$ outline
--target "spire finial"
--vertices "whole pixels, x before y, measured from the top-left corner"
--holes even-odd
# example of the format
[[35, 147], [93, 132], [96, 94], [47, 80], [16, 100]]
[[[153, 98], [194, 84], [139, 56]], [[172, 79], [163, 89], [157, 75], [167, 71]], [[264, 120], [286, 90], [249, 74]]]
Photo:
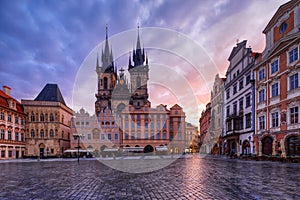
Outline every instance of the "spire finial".
[[108, 24], [106, 24], [106, 39], [108, 39]]
[[96, 67], [99, 67], [99, 54], [97, 52], [97, 60]]
[[141, 49], [140, 40], [139, 32], [140, 28], [139, 23], [138, 26], [138, 33], [137, 44], [136, 49]]

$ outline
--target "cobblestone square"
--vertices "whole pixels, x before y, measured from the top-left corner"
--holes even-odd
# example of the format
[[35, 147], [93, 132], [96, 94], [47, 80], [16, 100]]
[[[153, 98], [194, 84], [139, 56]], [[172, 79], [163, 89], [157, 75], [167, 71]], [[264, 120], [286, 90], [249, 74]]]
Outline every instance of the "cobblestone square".
[[[6, 163], [0, 163], [1, 174], [0, 183], [0, 199], [300, 199], [300, 165], [293, 163], [282, 163], [268, 162], [246, 161], [231, 159], [210, 157], [200, 158], [199, 155], [195, 155], [190, 158], [180, 158], [166, 167], [158, 170], [146, 173], [128, 173], [115, 170], [105, 165], [119, 164], [121, 160], [114, 160], [106, 161], [105, 164], [96, 160], [81, 160], [79, 164], [74, 160], [42, 161], [23, 162], [15, 163], [10, 162]], [[150, 160], [140, 158], [139, 162], [144, 168]], [[129, 158], [126, 162], [130, 162]]]

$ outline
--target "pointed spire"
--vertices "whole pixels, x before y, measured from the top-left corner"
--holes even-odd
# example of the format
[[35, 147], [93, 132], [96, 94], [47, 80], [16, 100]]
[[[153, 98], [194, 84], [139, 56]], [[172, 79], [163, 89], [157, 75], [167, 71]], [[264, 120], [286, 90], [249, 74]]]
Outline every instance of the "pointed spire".
[[140, 28], [138, 24], [138, 35], [136, 49], [138, 49], [136, 50], [141, 49], [140, 41], [139, 30]]
[[129, 52], [129, 62], [128, 66], [129, 66], [133, 65], [131, 63], [131, 52]]
[[108, 24], [106, 24], [106, 41], [108, 38]]
[[101, 67], [99, 65], [99, 54], [97, 52], [97, 57], [96, 66], [97, 68]]
[[148, 66], [148, 57], [146, 53], [146, 63]]

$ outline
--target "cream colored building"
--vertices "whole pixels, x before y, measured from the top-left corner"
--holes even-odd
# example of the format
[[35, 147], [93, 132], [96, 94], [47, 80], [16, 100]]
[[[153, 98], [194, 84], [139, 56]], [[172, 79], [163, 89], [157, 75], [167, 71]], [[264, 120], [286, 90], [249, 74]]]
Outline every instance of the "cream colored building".
[[198, 127], [193, 125], [190, 123], [186, 122], [186, 133], [185, 137], [186, 137], [185, 141], [186, 145], [185, 145], [189, 152], [194, 153], [199, 151], [199, 147], [198, 143], [199, 135]]
[[21, 102], [24, 107], [24, 111], [28, 116], [26, 123], [26, 156], [31, 157], [60, 157], [65, 149], [70, 148], [70, 136], [71, 138], [70, 121], [72, 116], [74, 112], [66, 105], [64, 100], [58, 87], [56, 84], [47, 84], [40, 93], [34, 100], [22, 100]]

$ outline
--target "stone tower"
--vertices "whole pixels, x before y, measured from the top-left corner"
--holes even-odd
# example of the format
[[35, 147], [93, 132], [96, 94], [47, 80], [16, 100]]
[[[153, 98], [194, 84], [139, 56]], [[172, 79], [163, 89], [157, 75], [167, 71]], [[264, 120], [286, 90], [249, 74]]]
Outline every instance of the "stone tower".
[[111, 109], [112, 102], [112, 93], [117, 81], [117, 73], [114, 64], [113, 58], [112, 49], [109, 48], [108, 37], [108, 28], [106, 25], [106, 37], [104, 51], [102, 48], [102, 52], [101, 59], [102, 63], [100, 67], [99, 63], [99, 59], [97, 54], [96, 71], [96, 72], [98, 76], [98, 91], [96, 95], [95, 95], [97, 99], [95, 103], [95, 112], [97, 116], [98, 116], [100, 112], [105, 110], [106, 109]]
[[132, 65], [131, 59], [131, 55], [130, 54], [128, 68], [130, 75], [130, 81], [131, 85], [130, 90], [131, 94], [130, 101], [129, 103], [135, 107], [137, 109], [142, 107], [147, 104], [148, 99], [148, 95], [147, 82], [149, 79], [149, 72], [148, 59], [146, 55], [145, 54], [144, 47], [143, 49], [141, 48], [139, 30], [139, 26], [138, 29], [138, 33], [137, 40], [136, 49], [133, 49], [132, 55], [132, 59], [133, 63]]

